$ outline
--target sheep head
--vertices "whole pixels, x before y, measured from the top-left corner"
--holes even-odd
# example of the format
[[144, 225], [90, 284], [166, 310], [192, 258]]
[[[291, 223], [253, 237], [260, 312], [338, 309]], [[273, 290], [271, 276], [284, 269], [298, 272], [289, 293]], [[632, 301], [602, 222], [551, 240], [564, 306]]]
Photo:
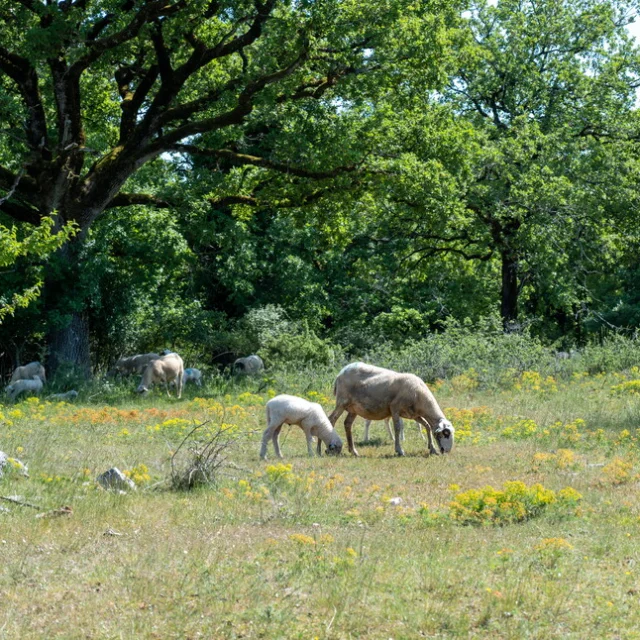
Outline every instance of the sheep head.
[[341, 453], [343, 444], [340, 438], [336, 435], [329, 443], [326, 449], [326, 455], [338, 455]]
[[441, 453], [446, 453], [450, 452], [453, 446], [455, 430], [451, 423], [443, 417], [438, 422], [438, 423], [434, 433], [436, 439]]

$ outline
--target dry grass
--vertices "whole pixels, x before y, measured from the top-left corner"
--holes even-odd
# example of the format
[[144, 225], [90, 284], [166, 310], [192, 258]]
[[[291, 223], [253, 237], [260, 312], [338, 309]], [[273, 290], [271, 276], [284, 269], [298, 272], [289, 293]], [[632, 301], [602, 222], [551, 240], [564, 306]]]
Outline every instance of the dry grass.
[[[301, 429], [292, 426], [281, 439], [286, 465], [257, 459], [266, 397], [232, 391], [229, 396], [169, 402], [159, 396], [110, 408], [29, 403], [2, 408], [0, 449], [29, 463], [30, 479], [11, 475], [0, 481], [0, 495], [18, 494], [46, 511], [70, 505], [73, 514], [38, 518], [35, 509], [3, 503], [10, 511], [0, 514], [0, 638], [384, 638], [455, 637], [472, 638], [634, 638], [639, 627], [640, 557], [636, 540], [640, 527], [636, 430], [640, 425], [639, 399], [609, 393], [617, 378], [580, 379], [551, 392], [528, 389], [491, 392], [457, 391], [445, 383], [437, 392], [443, 406], [461, 409], [488, 407], [469, 419], [469, 433], [450, 455], [428, 458], [415, 428], [407, 428], [406, 459], [396, 459], [382, 423], [371, 429], [378, 441], [358, 447], [362, 457], [308, 459]], [[584, 496], [578, 509], [551, 509], [520, 524], [464, 526], [449, 518], [448, 504], [458, 492], [518, 480], [557, 491], [569, 485]], [[167, 484], [171, 455], [194, 420], [226, 425], [234, 437], [242, 435], [217, 486], [189, 492], [170, 491]], [[141, 486], [134, 494], [116, 495], [96, 488], [92, 479], [113, 464], [129, 471]], [[535, 432], [503, 435], [523, 418], [534, 422]], [[327, 408], [328, 385], [315, 389]], [[295, 392], [296, 382], [276, 390]], [[399, 507], [388, 502], [393, 496], [403, 498]], [[578, 417], [585, 421], [567, 429]]]

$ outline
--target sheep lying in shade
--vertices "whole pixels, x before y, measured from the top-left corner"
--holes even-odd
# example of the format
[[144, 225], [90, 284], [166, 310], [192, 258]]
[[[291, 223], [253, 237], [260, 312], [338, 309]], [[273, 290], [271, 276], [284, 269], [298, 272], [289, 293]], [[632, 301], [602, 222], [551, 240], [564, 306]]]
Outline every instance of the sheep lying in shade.
[[17, 367], [14, 371], [9, 382], [13, 383], [19, 380], [32, 380], [34, 376], [38, 376], [42, 383], [46, 383], [46, 378], [44, 366], [37, 360], [26, 365]]
[[33, 378], [29, 380], [21, 379], [8, 385], [5, 389], [7, 395], [11, 401], [15, 401], [18, 396], [23, 393], [28, 392], [34, 393], [35, 395], [39, 395], [42, 390], [43, 386], [42, 380], [37, 376], [33, 376]]
[[[387, 429], [387, 431], [391, 440], [395, 441], [395, 437], [390, 425], [390, 418], [385, 418], [384, 423]], [[372, 420], [365, 420], [364, 442], [369, 442], [369, 431]], [[416, 422], [419, 434], [421, 435], [422, 439], [426, 441], [422, 428], [420, 424]], [[405, 439], [404, 428], [402, 431], [402, 441], [406, 440]]]
[[261, 358], [256, 355], [251, 355], [246, 357], [236, 359], [233, 365], [233, 372], [238, 374], [251, 375], [256, 374], [264, 370], [264, 364]]
[[329, 421], [324, 411], [320, 405], [295, 396], [283, 394], [275, 397], [266, 404], [267, 427], [263, 434], [260, 457], [266, 459], [267, 448], [269, 440], [272, 439], [276, 457], [282, 458], [278, 440], [283, 424], [296, 425], [300, 426], [305, 433], [309, 457], [314, 455], [312, 443], [313, 436], [318, 437], [317, 452], [321, 456], [321, 443], [324, 442], [327, 448], [326, 452], [330, 454], [339, 454], [342, 449], [342, 441]]
[[147, 353], [121, 358], [115, 363], [112, 373], [120, 373], [120, 375], [125, 376], [136, 374], [142, 374], [149, 363], [161, 357], [156, 353]]
[[184, 371], [184, 379], [183, 379], [185, 386], [187, 382], [194, 382], [199, 388], [202, 384], [202, 373], [199, 369], [193, 368], [186, 368]]
[[413, 374], [401, 373], [362, 363], [352, 363], [341, 370], [335, 381], [333, 390], [336, 397], [336, 407], [328, 418], [333, 426], [344, 411], [348, 413], [344, 424], [349, 450], [354, 456], [358, 455], [353, 442], [352, 425], [358, 415], [368, 420], [381, 420], [389, 417], [393, 418], [395, 433], [395, 450], [398, 455], [404, 455], [401, 443], [403, 428], [402, 418], [413, 419], [426, 428], [430, 453], [438, 454], [434, 441], [434, 435], [441, 453], [449, 452], [453, 446], [454, 432], [453, 426], [445, 417], [432, 393], [421, 379]]
[[164, 384], [168, 396], [170, 397], [169, 388], [169, 384], [175, 381], [177, 389], [177, 397], [181, 398], [183, 385], [184, 369], [182, 358], [178, 354], [172, 353], [151, 361], [145, 368], [140, 384], [137, 389], [137, 392], [142, 394], [148, 392], [153, 384]]

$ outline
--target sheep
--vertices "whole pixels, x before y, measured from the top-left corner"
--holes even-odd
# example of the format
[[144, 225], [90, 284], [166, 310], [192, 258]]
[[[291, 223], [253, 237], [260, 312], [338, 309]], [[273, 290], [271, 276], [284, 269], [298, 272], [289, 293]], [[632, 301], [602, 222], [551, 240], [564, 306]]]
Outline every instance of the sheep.
[[[365, 420], [364, 442], [369, 442], [369, 430], [372, 420]], [[388, 433], [390, 437], [393, 441], [395, 437], [390, 425], [390, 418], [385, 418], [384, 421]], [[416, 424], [419, 433], [422, 439], [426, 441], [421, 425], [417, 421]], [[405, 435], [403, 429], [402, 436], [402, 440], [405, 441]]]
[[120, 373], [122, 376], [136, 374], [142, 374], [149, 363], [161, 357], [158, 353], [147, 353], [126, 357], [122, 357], [115, 363], [113, 373]]
[[32, 380], [33, 376], [38, 376], [44, 384], [46, 381], [45, 369], [39, 361], [35, 361], [23, 366], [18, 366], [13, 373], [10, 380], [10, 384], [18, 381], [19, 380]]
[[358, 362], [347, 365], [342, 369], [336, 378], [333, 389], [337, 405], [328, 418], [333, 426], [345, 410], [348, 414], [344, 423], [349, 451], [356, 457], [358, 454], [353, 443], [352, 426], [357, 415], [369, 420], [380, 420], [392, 416], [395, 430], [395, 450], [398, 455], [404, 455], [401, 443], [403, 428], [402, 418], [413, 419], [427, 429], [429, 452], [438, 455], [434, 442], [434, 435], [442, 453], [449, 452], [453, 446], [454, 428], [444, 415], [433, 395], [424, 382], [414, 374], [402, 373]]
[[184, 370], [184, 377], [183, 379], [185, 386], [187, 382], [193, 381], [198, 387], [202, 386], [202, 373], [199, 369], [193, 368], [188, 368]]
[[326, 452], [330, 454], [339, 454], [342, 449], [342, 441], [330, 423], [321, 405], [296, 396], [281, 394], [268, 401], [266, 407], [267, 427], [263, 434], [260, 455], [261, 459], [266, 459], [268, 441], [272, 439], [276, 457], [282, 458], [278, 440], [281, 429], [283, 424], [298, 424], [305, 432], [309, 456], [313, 457], [312, 437], [317, 436], [317, 453], [321, 456], [321, 443], [324, 442], [327, 447]]
[[175, 380], [177, 387], [177, 398], [180, 399], [183, 387], [184, 367], [182, 358], [178, 354], [172, 353], [150, 361], [144, 370], [140, 384], [137, 389], [138, 393], [143, 394], [149, 391], [150, 388], [153, 384], [164, 383], [167, 394], [170, 398], [169, 387], [169, 383]]
[[233, 369], [234, 373], [249, 375], [256, 374], [264, 370], [264, 364], [261, 358], [257, 355], [251, 355], [249, 356], [236, 359], [233, 365]]
[[65, 401], [67, 402], [73, 400], [78, 397], [78, 392], [75, 390], [71, 390], [63, 393], [53, 394], [47, 397], [51, 400], [61, 401]]
[[42, 390], [43, 384], [39, 376], [35, 375], [30, 379], [20, 379], [8, 385], [5, 389], [7, 395], [13, 402], [21, 393], [28, 392], [32, 392], [38, 396]]

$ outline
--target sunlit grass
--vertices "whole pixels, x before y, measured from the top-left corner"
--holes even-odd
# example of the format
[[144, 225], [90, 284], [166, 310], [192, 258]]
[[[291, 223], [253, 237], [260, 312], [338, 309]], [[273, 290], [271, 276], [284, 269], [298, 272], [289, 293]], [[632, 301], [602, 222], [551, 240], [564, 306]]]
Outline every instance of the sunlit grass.
[[[0, 449], [29, 465], [29, 479], [10, 471], [0, 482], [0, 495], [20, 497], [38, 509], [3, 501], [0, 519], [0, 638], [233, 637], [341, 638], [484, 637], [489, 638], [568, 637], [632, 637], [640, 625], [637, 537], [640, 533], [640, 500], [638, 496], [640, 405], [637, 396], [612, 389], [626, 381], [620, 374], [549, 381], [531, 374], [488, 392], [477, 387], [473, 373], [437, 384], [437, 397], [458, 431], [453, 454], [429, 458], [417, 430], [407, 425], [406, 458], [396, 458], [382, 422], [372, 425], [373, 443], [359, 446], [361, 457], [308, 458], [301, 429], [285, 426], [281, 439], [285, 460], [258, 460], [266, 400], [282, 390], [306, 396], [331, 409], [330, 378], [293, 376], [188, 391], [182, 402], [157, 394], [143, 400], [124, 393], [117, 404], [81, 402], [75, 405], [32, 400], [0, 408]], [[211, 432], [221, 426], [240, 439], [217, 485], [185, 493], [169, 491], [170, 458], [193, 425], [203, 422]], [[121, 496], [96, 487], [95, 476], [116, 465], [138, 484], [137, 491]], [[71, 515], [35, 516], [68, 505]]]

